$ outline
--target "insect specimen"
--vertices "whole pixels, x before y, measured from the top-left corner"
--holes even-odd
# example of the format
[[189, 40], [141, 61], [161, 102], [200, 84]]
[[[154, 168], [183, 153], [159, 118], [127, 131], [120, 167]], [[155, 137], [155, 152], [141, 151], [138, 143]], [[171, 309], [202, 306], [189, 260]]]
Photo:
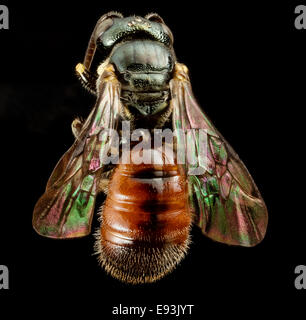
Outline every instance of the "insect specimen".
[[[34, 207], [33, 226], [39, 234], [52, 238], [73, 238], [87, 236], [91, 231], [91, 225], [98, 193], [106, 193], [106, 199], [99, 209], [101, 226], [97, 233], [96, 252], [103, 268], [114, 277], [122, 281], [135, 284], [156, 281], [173, 270], [186, 254], [190, 240], [190, 229], [192, 224], [198, 225], [208, 238], [231, 245], [254, 246], [264, 238], [267, 225], [267, 210], [263, 200], [249, 173], [237, 155], [216, 129], [196, 102], [192, 90], [187, 67], [177, 61], [173, 46], [173, 34], [158, 14], [149, 14], [143, 18], [136, 16], [124, 17], [115, 11], [102, 16], [98, 21], [90, 39], [83, 63], [77, 64], [76, 71], [83, 85], [97, 97], [95, 105], [85, 122], [77, 119], [71, 123], [75, 141], [56, 166], [48, 182], [45, 192]], [[203, 171], [199, 174], [190, 174], [192, 165], [179, 163], [176, 157], [173, 163], [166, 162], [164, 154], [159, 152], [160, 164], [130, 162], [106, 163], [104, 160], [113, 139], [104, 133], [107, 128], [113, 130], [121, 136], [118, 157], [122, 157], [122, 151], [129, 143], [124, 137], [119, 125], [129, 120], [132, 129], [142, 128], [150, 131], [165, 128], [193, 132], [188, 139], [176, 139], [176, 146], [181, 148], [187, 153], [189, 142], [196, 146], [190, 151], [199, 158], [200, 136], [194, 131], [201, 129], [207, 133], [207, 152], [205, 161], [200, 160]], [[128, 154], [132, 158], [137, 153], [133, 148]], [[93, 69], [94, 61], [100, 55], [97, 66]]]

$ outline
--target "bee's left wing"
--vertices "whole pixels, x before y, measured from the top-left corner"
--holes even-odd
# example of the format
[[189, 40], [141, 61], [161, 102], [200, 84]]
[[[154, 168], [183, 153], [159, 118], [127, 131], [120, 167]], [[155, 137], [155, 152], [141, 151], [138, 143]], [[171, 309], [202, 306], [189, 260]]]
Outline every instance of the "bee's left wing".
[[[177, 63], [175, 68], [174, 77], [170, 82], [173, 112], [173, 125], [176, 130], [180, 129], [182, 132], [191, 131], [187, 137], [183, 135], [178, 141], [178, 146], [188, 151], [188, 143], [194, 146], [190, 153], [197, 159], [198, 173], [193, 173], [196, 165], [192, 163], [185, 166], [188, 176], [191, 209], [197, 214], [197, 222], [203, 233], [214, 240], [232, 245], [253, 246], [260, 242], [264, 237], [266, 231], [268, 218], [266, 206], [252, 178], [239, 157], [216, 129], [196, 102], [191, 87], [186, 66]], [[201, 140], [198, 129], [205, 130], [205, 137]], [[205, 148], [205, 159], [202, 158], [201, 147]]]
[[120, 105], [120, 84], [114, 75], [111, 64], [101, 76], [99, 86], [99, 94], [95, 106], [85, 122], [79, 135], [69, 150], [65, 153], [56, 166], [48, 182], [45, 193], [41, 197], [36, 204], [33, 215], [33, 227], [40, 234], [47, 237], [56, 238], [68, 238], [81, 237], [90, 233], [92, 219], [97, 191], [97, 183], [103, 164], [103, 160], [110, 144], [112, 144], [111, 137], [105, 129], [117, 129]]

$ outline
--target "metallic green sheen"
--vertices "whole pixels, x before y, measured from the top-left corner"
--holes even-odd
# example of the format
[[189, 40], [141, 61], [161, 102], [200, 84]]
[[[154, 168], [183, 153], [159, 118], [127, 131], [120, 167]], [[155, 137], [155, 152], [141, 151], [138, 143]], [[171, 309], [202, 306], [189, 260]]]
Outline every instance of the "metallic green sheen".
[[34, 209], [33, 218], [33, 227], [40, 234], [47, 237], [56, 238], [68, 238], [81, 237], [90, 233], [92, 218], [94, 210], [97, 191], [97, 181], [99, 177], [99, 173], [103, 168], [103, 163], [100, 158], [100, 151], [106, 144], [107, 135], [100, 134], [106, 128], [116, 128], [118, 121], [120, 94], [119, 87], [117, 82], [104, 82], [102, 74], [101, 85], [101, 94], [98, 98], [95, 106], [84, 124], [79, 137], [75, 141], [71, 148], [62, 157], [54, 170], [50, 178], [45, 192], [38, 201]]
[[[179, 79], [174, 79], [170, 82], [173, 110], [173, 124], [175, 128], [185, 131], [192, 128], [205, 129], [207, 133], [208, 149], [204, 174], [188, 176], [189, 186], [189, 198], [190, 208], [198, 218], [195, 223], [201, 228], [203, 233], [214, 240], [232, 245], [253, 246], [260, 242], [264, 237], [267, 226], [267, 209], [261, 196], [253, 180], [241, 160], [203, 112], [197, 104], [192, 92], [190, 83], [187, 73]], [[199, 136], [195, 134], [189, 139], [189, 143], [194, 143], [195, 147], [192, 151], [195, 157], [199, 157]], [[187, 163], [185, 172], [189, 172], [191, 166]], [[187, 153], [187, 144], [183, 145]]]

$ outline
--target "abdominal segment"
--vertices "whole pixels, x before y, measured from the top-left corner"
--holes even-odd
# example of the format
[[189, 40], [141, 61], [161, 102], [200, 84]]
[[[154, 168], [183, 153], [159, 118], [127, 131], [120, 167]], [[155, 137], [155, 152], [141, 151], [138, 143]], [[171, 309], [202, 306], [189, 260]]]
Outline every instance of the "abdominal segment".
[[122, 281], [132, 283], [142, 283], [156, 281], [174, 269], [184, 256], [188, 248], [191, 217], [188, 207], [186, 178], [179, 171], [177, 165], [129, 164], [122, 164], [117, 166], [109, 185], [109, 192], [101, 213], [101, 226], [96, 245], [101, 265], [114, 277]]

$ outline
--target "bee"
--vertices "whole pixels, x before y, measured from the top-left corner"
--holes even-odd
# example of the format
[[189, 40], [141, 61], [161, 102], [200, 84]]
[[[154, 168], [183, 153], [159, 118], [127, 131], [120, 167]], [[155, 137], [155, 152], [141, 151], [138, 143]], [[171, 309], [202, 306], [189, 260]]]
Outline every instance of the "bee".
[[[186, 255], [190, 242], [190, 229], [193, 224], [199, 226], [205, 236], [222, 243], [249, 247], [256, 245], [264, 238], [268, 220], [267, 208], [251, 176], [238, 156], [214, 126], [199, 106], [193, 94], [187, 67], [178, 62], [173, 47], [173, 35], [161, 17], [154, 13], [142, 17], [136, 16], [123, 17], [119, 12], [109, 12], [99, 19], [92, 33], [83, 63], [76, 65], [76, 72], [84, 87], [96, 96], [96, 103], [86, 120], [75, 119], [72, 123], [72, 130], [75, 137], [74, 143], [57, 164], [46, 186], [46, 190], [35, 206], [33, 216], [33, 227], [42, 236], [60, 239], [83, 237], [91, 233], [91, 226], [98, 193], [105, 193], [106, 198], [99, 210], [101, 226], [97, 232], [95, 248], [100, 264], [111, 276], [124, 282], [133, 284], [153, 282], [172, 272]], [[104, 160], [113, 139], [102, 133], [107, 129], [117, 131], [120, 137], [119, 158], [128, 142], [124, 137], [119, 125], [128, 120], [133, 129], [141, 128], [151, 131], [157, 129], [169, 128], [182, 131], [203, 129], [207, 134], [207, 148], [206, 161], [201, 164], [203, 171], [199, 174], [190, 174], [191, 165], [183, 165], [175, 158], [172, 163], [165, 161], [165, 154], [159, 151], [160, 163], [128, 163], [106, 164]], [[197, 157], [201, 157], [198, 149], [202, 142], [198, 134], [193, 134], [187, 139], [176, 139], [176, 145], [188, 153], [188, 143], [192, 142], [196, 147], [191, 150]], [[103, 55], [93, 69], [96, 53]], [[136, 154], [134, 149], [127, 154], [132, 157]]]

